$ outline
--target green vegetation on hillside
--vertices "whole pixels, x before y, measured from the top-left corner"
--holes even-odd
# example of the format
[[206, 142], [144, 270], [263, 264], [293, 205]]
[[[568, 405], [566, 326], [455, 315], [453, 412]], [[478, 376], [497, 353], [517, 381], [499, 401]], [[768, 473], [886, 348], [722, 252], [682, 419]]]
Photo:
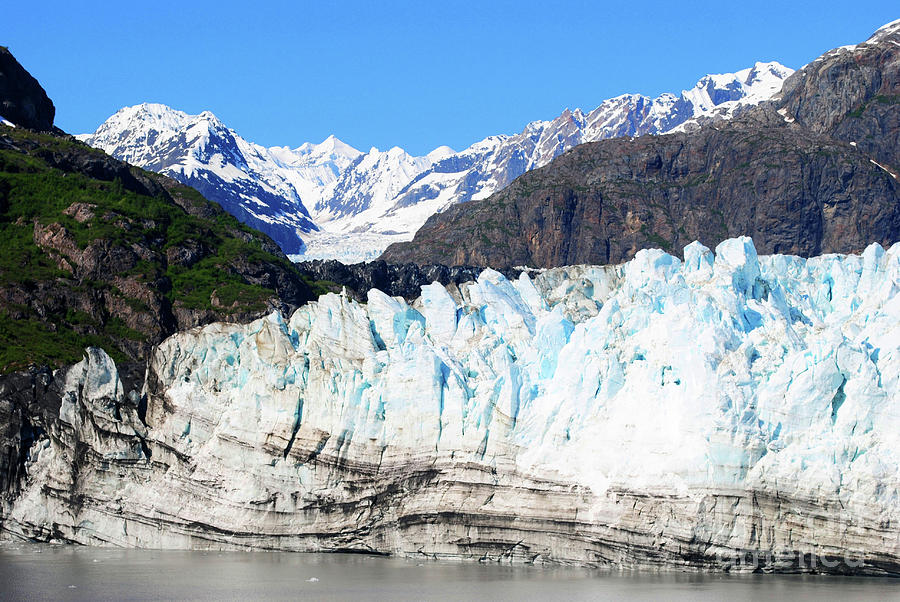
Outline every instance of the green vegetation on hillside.
[[[158, 191], [153, 196], [128, 189], [119, 176], [109, 181], [90, 177], [92, 160], [111, 161], [105, 154], [71, 139], [0, 126], [0, 374], [32, 364], [60, 365], [80, 360], [85, 345], [101, 346], [117, 360], [137, 358], [138, 350], [167, 334], [166, 328], [142, 328], [140, 324], [173, 321], [172, 312], [179, 309], [214, 313], [218, 319], [264, 313], [277, 291], [246, 280], [246, 272], [266, 274], [267, 268], [294, 271], [289, 261], [263, 249], [262, 237], [192, 189], [137, 169], [116, 164], [117, 168], [150, 182]], [[75, 168], [59, 168], [60, 156], [77, 164]], [[41, 247], [36, 241], [38, 232], [50, 232]], [[291, 273], [303, 288], [299, 274]]]
[[881, 105], [895, 105], [900, 104], [900, 95], [877, 95], [862, 104], [854, 110], [849, 112], [848, 116], [852, 118], [858, 118], [862, 117], [868, 107], [874, 102]]

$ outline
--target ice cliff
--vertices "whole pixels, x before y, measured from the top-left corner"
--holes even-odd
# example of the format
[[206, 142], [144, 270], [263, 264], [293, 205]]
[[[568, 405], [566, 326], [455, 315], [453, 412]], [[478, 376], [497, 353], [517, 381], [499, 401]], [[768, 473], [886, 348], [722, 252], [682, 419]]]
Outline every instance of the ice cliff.
[[491, 269], [461, 287], [426, 286], [412, 305], [372, 289], [364, 305], [333, 293], [301, 308], [287, 321], [277, 313], [247, 325], [218, 323], [174, 335], [158, 346], [149, 363], [142, 396], [126, 393], [113, 362], [100, 350], [90, 350], [83, 362], [52, 377], [63, 398], [56, 417], [34, 432], [20, 485], [3, 500], [2, 529], [29, 537], [118, 546], [316, 550], [365, 550], [400, 554], [635, 567], [657, 565], [734, 570], [810, 570], [875, 574], [900, 573], [900, 247], [869, 246], [862, 255], [830, 255], [809, 259], [781, 255], [758, 257], [749, 238], [725, 240], [713, 252], [696, 242], [684, 249], [684, 262], [659, 250], [641, 251], [625, 265], [561, 267], [510, 281]]

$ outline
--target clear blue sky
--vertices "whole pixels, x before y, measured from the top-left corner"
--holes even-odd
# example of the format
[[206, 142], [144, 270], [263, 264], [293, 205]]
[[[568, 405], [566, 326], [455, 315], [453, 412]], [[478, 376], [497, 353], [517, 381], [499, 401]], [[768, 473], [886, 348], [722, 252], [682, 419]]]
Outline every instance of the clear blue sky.
[[552, 118], [568, 107], [593, 108], [606, 98], [630, 91], [652, 95], [687, 88], [705, 73], [734, 71], [760, 60], [777, 60], [795, 69], [835, 46], [863, 41], [879, 26], [900, 17], [897, 0], [810, 3], [700, 2], [458, 1], [230, 2], [61, 2], [11, 2], [0, 11], [0, 39], [42, 83], [57, 106], [57, 125], [72, 133], [90, 132], [122, 106], [157, 101], [195, 114], [207, 108], [249, 140], [269, 146], [319, 142], [331, 133], [359, 148], [400, 146], [418, 155], [444, 143], [458, 150], [490, 134], [518, 132], [530, 120]]

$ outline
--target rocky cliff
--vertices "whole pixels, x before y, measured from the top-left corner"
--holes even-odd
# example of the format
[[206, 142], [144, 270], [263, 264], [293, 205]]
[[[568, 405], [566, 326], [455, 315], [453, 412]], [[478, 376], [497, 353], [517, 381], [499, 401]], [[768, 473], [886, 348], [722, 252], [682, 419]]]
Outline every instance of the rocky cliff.
[[35, 78], [19, 64], [8, 48], [0, 46], [0, 122], [4, 119], [15, 125], [39, 131], [53, 131], [55, 107], [43, 88]]
[[900, 238], [900, 48], [900, 23], [884, 26], [866, 43], [829, 52], [787, 79], [781, 98], [750, 110], [733, 120], [708, 125], [683, 134], [601, 141], [576, 147], [545, 167], [522, 176], [509, 187], [486, 200], [453, 207], [430, 218], [411, 242], [392, 245], [381, 257], [388, 261], [506, 266], [519, 265], [542, 267], [582, 263], [616, 263], [632, 258], [639, 249], [654, 247], [675, 250], [696, 238], [711, 246], [730, 236], [750, 235], [762, 252], [813, 255], [821, 253], [858, 251], [874, 240], [889, 245]]
[[713, 253], [695, 242], [684, 250], [685, 262], [657, 250], [643, 251], [623, 266], [561, 268], [511, 281], [491, 269], [461, 287], [425, 286], [413, 305], [372, 290], [365, 305], [338, 295], [326, 295], [284, 319], [276, 313], [247, 325], [218, 323], [173, 335], [152, 352], [142, 395], [126, 395], [128, 379], [106, 354], [93, 349], [73, 368], [0, 381], [6, 433], [2, 529], [27, 538], [99, 545], [212, 549], [349, 550], [431, 557], [627, 566], [900, 575], [900, 458], [900, 313], [900, 244], [887, 251], [875, 243], [860, 256], [758, 257], [749, 238], [724, 241]]

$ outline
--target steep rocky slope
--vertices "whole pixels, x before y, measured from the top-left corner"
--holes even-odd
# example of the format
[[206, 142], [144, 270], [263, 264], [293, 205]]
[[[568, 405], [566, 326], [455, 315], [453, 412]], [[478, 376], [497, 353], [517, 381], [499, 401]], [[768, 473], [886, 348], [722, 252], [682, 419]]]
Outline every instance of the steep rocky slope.
[[883, 27], [864, 43], [835, 49], [808, 65], [785, 85], [778, 103], [778, 113], [788, 121], [838, 140], [852, 144], [874, 161], [887, 167], [896, 176], [900, 171], [900, 74], [900, 19]]
[[0, 46], [0, 124], [4, 121], [38, 131], [52, 131], [55, 113], [55, 107], [43, 88], [35, 78], [19, 64], [8, 48]]
[[685, 262], [657, 250], [643, 251], [623, 266], [560, 268], [510, 281], [491, 269], [462, 287], [426, 286], [412, 306], [373, 290], [364, 304], [330, 294], [284, 318], [275, 313], [251, 324], [214, 324], [174, 335], [153, 351], [143, 395], [130, 397], [113, 361], [97, 349], [71, 369], [40, 375], [33, 389], [0, 379], [0, 398], [12, 400], [6, 423], [19, 428], [6, 445], [0, 525], [8, 532], [35, 539], [98, 545], [219, 549], [349, 550], [431, 557], [629, 567], [657, 566], [725, 570], [900, 575], [900, 455], [900, 247], [870, 246], [862, 256], [758, 257], [748, 238], [725, 241], [713, 252], [695, 243], [685, 248]]
[[543, 168], [522, 176], [506, 189], [484, 201], [454, 207], [429, 219], [411, 242], [392, 245], [381, 257], [390, 262], [450, 263], [499, 266], [514, 265], [546, 266], [624, 261], [643, 248], [656, 247], [675, 250], [695, 239], [711, 245], [734, 235], [751, 235], [762, 252], [813, 255], [820, 253], [858, 251], [874, 240], [889, 245], [900, 238], [900, 101], [900, 24], [884, 26], [866, 43], [829, 52], [787, 79], [781, 98], [751, 110], [733, 120], [705, 126], [689, 133], [604, 141], [579, 146]]

